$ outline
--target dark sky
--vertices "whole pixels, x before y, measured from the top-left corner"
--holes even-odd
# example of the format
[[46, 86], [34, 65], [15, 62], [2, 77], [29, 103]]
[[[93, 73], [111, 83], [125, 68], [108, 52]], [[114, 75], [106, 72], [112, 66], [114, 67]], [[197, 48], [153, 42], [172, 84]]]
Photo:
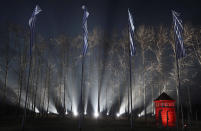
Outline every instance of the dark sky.
[[142, 24], [149, 24], [153, 25], [164, 24], [171, 24], [172, 21], [171, 10], [172, 9], [182, 13], [181, 15], [184, 22], [190, 22], [195, 25], [201, 25], [201, 1], [197, 0], [156, 0], [154, 1], [148, 0], [87, 0], [26, 0], [1, 0], [0, 7], [0, 27], [2, 28], [5, 24], [6, 21], [19, 24], [27, 28], [28, 28], [28, 19], [30, 18], [32, 11], [36, 4], [39, 4], [43, 11], [38, 18], [37, 25], [38, 30], [44, 35], [49, 36], [56, 35], [62, 33], [66, 33], [72, 35], [76, 35], [82, 32], [81, 24], [83, 11], [82, 12], [81, 5], [85, 2], [90, 13], [89, 20], [88, 18], [89, 30], [91, 30], [95, 26], [101, 27], [105, 30], [110, 31], [114, 29], [121, 29], [127, 26], [127, 9], [130, 8], [134, 18], [135, 26]]

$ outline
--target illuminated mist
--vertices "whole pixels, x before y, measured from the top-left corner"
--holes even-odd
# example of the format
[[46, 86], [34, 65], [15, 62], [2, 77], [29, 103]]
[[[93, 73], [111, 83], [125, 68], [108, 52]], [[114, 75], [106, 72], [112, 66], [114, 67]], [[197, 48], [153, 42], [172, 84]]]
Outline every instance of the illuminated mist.
[[[33, 65], [31, 69], [31, 74], [28, 98], [28, 109], [40, 113], [68, 114], [70, 112], [77, 116], [79, 112], [80, 102], [81, 63], [82, 36], [78, 35], [73, 37], [63, 34], [50, 38], [46, 38], [39, 34], [37, 34], [35, 43], [33, 49]], [[93, 115], [96, 117], [101, 114], [110, 114], [119, 116], [128, 112], [129, 61], [129, 52], [128, 33], [126, 28], [120, 32], [114, 31], [109, 34], [98, 28], [94, 28], [89, 34], [89, 46], [87, 55], [85, 59], [84, 68], [84, 113]], [[165, 92], [176, 100], [176, 78], [173, 33], [171, 28], [162, 25], [158, 27], [141, 25], [137, 27], [135, 37], [135, 42], [137, 46], [137, 54], [132, 59], [132, 77], [132, 95], [133, 105], [132, 110], [136, 116], [142, 116], [146, 114], [153, 114], [153, 100], [159, 96], [163, 92]], [[1, 50], [0, 85], [1, 91], [0, 96], [13, 104], [17, 104], [23, 108], [24, 107], [28, 57], [29, 39], [29, 33], [24, 29], [16, 25], [9, 25], [8, 34], [1, 45]], [[189, 87], [194, 87], [190, 93], [192, 97], [196, 89], [199, 85], [196, 84], [200, 75], [200, 62], [197, 56], [201, 57], [201, 48], [193, 47], [198, 44], [195, 40], [200, 40], [200, 28], [195, 28], [187, 23], [184, 27], [184, 42], [188, 55], [181, 61], [182, 79], [181, 92], [182, 96], [188, 95], [186, 91]], [[186, 96], [182, 101], [185, 104], [187, 98]], [[5, 76], [6, 69], [9, 75]], [[6, 63], [7, 61], [9, 65], [7, 69]], [[190, 100], [194, 102], [195, 97]], [[5, 88], [5, 78], [7, 84]]]

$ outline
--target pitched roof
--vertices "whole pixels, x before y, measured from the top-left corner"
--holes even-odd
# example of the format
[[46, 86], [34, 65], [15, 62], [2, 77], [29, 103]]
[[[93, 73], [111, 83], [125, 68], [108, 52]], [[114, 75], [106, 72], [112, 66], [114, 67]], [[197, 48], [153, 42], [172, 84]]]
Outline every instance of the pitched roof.
[[160, 100], [174, 100], [164, 92], [156, 99], [155, 100], [155, 101]]

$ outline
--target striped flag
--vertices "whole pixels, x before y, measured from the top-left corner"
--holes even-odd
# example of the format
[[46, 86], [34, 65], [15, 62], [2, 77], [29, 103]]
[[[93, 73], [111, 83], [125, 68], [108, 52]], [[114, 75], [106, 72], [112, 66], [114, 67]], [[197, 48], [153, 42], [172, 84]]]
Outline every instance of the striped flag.
[[29, 20], [29, 24], [30, 28], [34, 28], [36, 19], [36, 16], [42, 11], [40, 7], [37, 5], [36, 6], [34, 10], [30, 19]]
[[130, 46], [130, 50], [131, 56], [134, 56], [136, 52], [136, 47], [134, 41], [134, 29], [135, 29], [132, 16], [128, 8], [128, 16], [129, 20], [128, 18], [129, 32]]
[[36, 6], [34, 10], [30, 19], [29, 20], [29, 25], [31, 33], [29, 34], [31, 35], [30, 38], [30, 45], [31, 49], [30, 47], [30, 53], [29, 51], [31, 57], [32, 52], [32, 48], [34, 36], [34, 30], [35, 26], [36, 16], [42, 11], [40, 7], [37, 5]]
[[179, 59], [186, 56], [184, 45], [183, 40], [182, 34], [183, 32], [182, 20], [179, 18], [180, 14], [181, 13], [178, 13], [172, 10], [173, 20], [174, 25], [175, 39], [175, 46], [176, 54], [176, 58]]
[[89, 15], [89, 11], [88, 13], [86, 6], [84, 4], [82, 7], [83, 11], [84, 9], [83, 22], [83, 37], [84, 41], [83, 50], [83, 55], [86, 55], [88, 46], [88, 36], [87, 23], [87, 19]]

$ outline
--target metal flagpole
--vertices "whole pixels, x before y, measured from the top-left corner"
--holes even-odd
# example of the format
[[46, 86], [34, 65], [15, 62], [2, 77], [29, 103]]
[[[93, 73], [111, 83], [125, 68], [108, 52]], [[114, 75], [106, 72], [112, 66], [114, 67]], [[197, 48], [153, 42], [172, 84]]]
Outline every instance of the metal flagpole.
[[[128, 29], [129, 31], [128, 32], [130, 40], [130, 44], [129, 57], [130, 74], [130, 93], [131, 99], [130, 97], [131, 105], [131, 116], [130, 120], [131, 124], [131, 128], [133, 128], [133, 121], [132, 106], [132, 58], [131, 60], [132, 56], [134, 56], [136, 52], [136, 48], [134, 42], [133, 43], [134, 39], [134, 31], [135, 27], [134, 27], [132, 15], [131, 16], [130, 12], [128, 8], [128, 19], [129, 17], [128, 22], [129, 20]], [[129, 95], [128, 93], [128, 97], [129, 99]], [[129, 93], [129, 90], [128, 91]]]
[[129, 95], [130, 97], [129, 92], [129, 85], [128, 88], [128, 121], [129, 119], [130, 108], [129, 110], [130, 106], [130, 103], [129, 98], [130, 100]]
[[83, 82], [84, 68], [84, 64], [85, 56], [83, 52], [82, 57], [82, 61], [81, 74], [81, 98], [80, 96], [81, 104], [80, 117], [79, 123], [79, 127], [80, 131], [82, 130], [82, 125], [84, 117], [83, 112]]
[[130, 54], [129, 57], [130, 73], [130, 93], [131, 99], [130, 97], [131, 101], [130, 99], [131, 103], [131, 119], [130, 117], [131, 123], [131, 128], [133, 128], [133, 122], [132, 109], [132, 66], [131, 53], [128, 54]]
[[182, 131], [183, 129], [184, 122], [183, 117], [183, 109], [182, 105], [180, 101], [181, 100], [180, 91], [180, 84], [181, 86], [180, 79], [180, 71], [179, 60], [180, 59], [176, 58], [177, 73], [177, 79], [178, 83], [177, 87], [178, 85], [177, 90], [177, 118], [178, 116], [177, 121], [177, 130], [179, 130], [179, 115], [180, 117], [179, 113], [180, 109], [181, 111], [182, 122], [181, 120], [182, 124], [181, 122], [182, 126]]
[[84, 4], [82, 7], [83, 11], [84, 9], [83, 24], [83, 40], [84, 42], [82, 56], [82, 60], [81, 75], [81, 99], [80, 97], [81, 101], [81, 107], [80, 114], [79, 127], [80, 131], [82, 130], [82, 126], [84, 117], [83, 100], [83, 85], [84, 77], [83, 79], [84, 73], [84, 66], [85, 56], [87, 52], [88, 42], [88, 36], [87, 23], [87, 19], [89, 15], [89, 11], [88, 13], [86, 6]]
[[[176, 54], [175, 55], [176, 62], [177, 72], [177, 89], [176, 87], [177, 95], [177, 120], [176, 118], [177, 122], [177, 131], [179, 130], [179, 118], [180, 114], [179, 116], [180, 106], [180, 90], [179, 92], [180, 88], [180, 79], [179, 68], [178, 59], [176, 58]], [[176, 50], [175, 52], [176, 53]]]
[[[179, 130], [179, 115], [180, 108], [181, 106], [182, 123], [182, 127], [183, 125], [183, 110], [182, 106], [180, 102], [181, 98], [180, 93], [180, 74], [179, 59], [185, 56], [185, 51], [183, 43], [182, 32], [183, 29], [182, 22], [179, 18], [176, 18], [180, 16], [180, 14], [172, 10], [173, 20], [174, 24], [174, 28], [175, 36], [174, 34], [175, 46], [175, 56], [177, 75], [177, 89], [176, 87], [177, 93], [177, 120], [176, 118], [177, 122], [177, 131]], [[182, 129], [183, 131], [183, 126]]]
[[34, 18], [32, 25], [32, 27], [30, 27], [30, 32], [31, 30], [30, 35], [30, 49], [29, 53], [30, 57], [29, 62], [28, 72], [27, 81], [26, 92], [25, 101], [24, 114], [22, 120], [22, 131], [24, 131], [24, 127], [26, 119], [26, 113], [27, 107], [27, 103], [29, 88], [29, 84], [31, 71], [32, 63], [32, 50], [33, 40], [34, 30], [35, 24], [35, 20]]
[[[24, 127], [26, 119], [26, 114], [27, 102], [29, 87], [30, 75], [31, 71], [32, 61], [32, 52], [31, 54], [32, 46], [32, 38], [30, 40], [30, 55], [29, 66], [28, 75], [27, 79], [28, 79], [27, 83], [26, 92], [25, 101], [24, 114], [22, 120], [22, 131], [24, 130]], [[32, 33], [31, 32], [31, 37], [32, 37]]]

